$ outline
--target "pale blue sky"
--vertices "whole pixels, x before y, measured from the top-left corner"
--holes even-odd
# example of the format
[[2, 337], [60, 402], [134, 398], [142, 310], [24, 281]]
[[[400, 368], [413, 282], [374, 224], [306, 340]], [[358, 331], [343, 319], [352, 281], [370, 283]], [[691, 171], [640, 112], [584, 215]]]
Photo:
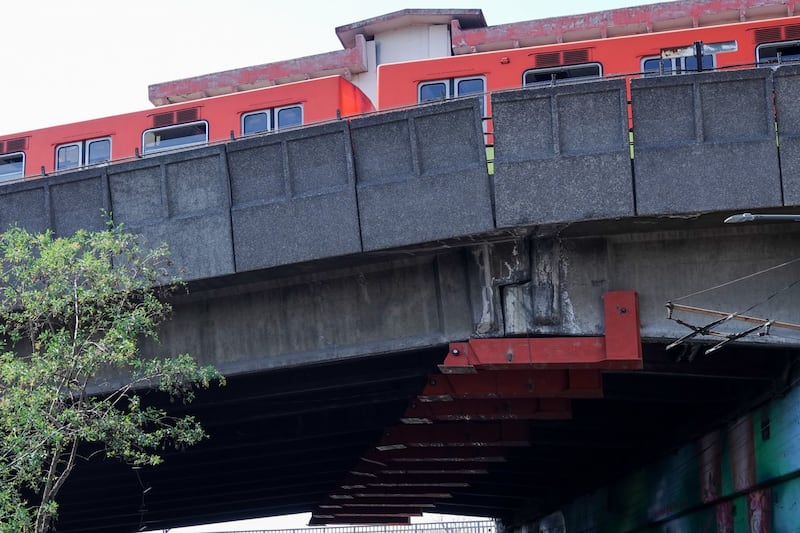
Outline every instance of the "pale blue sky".
[[644, 4], [647, 0], [563, 0], [559, 1], [505, 0], [372, 0], [303, 1], [247, 0], [176, 0], [169, 2], [150, 3], [97, 0], [29, 0], [4, 4], [0, 48], [3, 52], [3, 74], [0, 83], [0, 135], [58, 124], [149, 108], [148, 84], [341, 49], [334, 27], [407, 8], [481, 8], [489, 25]]

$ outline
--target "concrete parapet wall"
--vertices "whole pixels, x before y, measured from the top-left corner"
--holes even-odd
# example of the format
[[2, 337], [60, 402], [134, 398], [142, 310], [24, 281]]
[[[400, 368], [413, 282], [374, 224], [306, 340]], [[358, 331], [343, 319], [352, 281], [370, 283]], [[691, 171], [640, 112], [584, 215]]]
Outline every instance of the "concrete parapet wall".
[[489, 231], [494, 228], [490, 186], [487, 170], [479, 104], [477, 99], [467, 99], [425, 106], [353, 120], [351, 124], [357, 183], [359, 214], [364, 250], [374, 250], [456, 237]]
[[442, 103], [409, 110], [242, 139], [223, 145], [178, 151], [5, 186], [0, 192], [0, 225], [18, 224], [34, 231], [52, 230], [67, 235], [79, 228], [101, 229], [109, 212], [114, 220], [154, 244], [167, 242], [184, 279], [191, 281], [399, 246], [486, 232], [494, 229], [491, 194], [478, 101], [474, 99]]
[[[63, 235], [80, 228], [102, 228], [104, 211], [154, 243], [167, 242], [184, 277], [190, 281], [379, 250], [490, 233], [497, 229], [652, 216], [800, 205], [800, 114], [795, 110], [800, 66], [762, 69], [634, 79], [631, 83], [635, 157], [630, 159], [626, 89], [624, 80], [603, 80], [503, 92], [492, 95], [496, 174], [488, 174], [479, 99], [460, 99], [305, 128], [236, 140], [223, 145], [172, 152], [5, 186], [0, 191], [0, 225], [20, 224], [38, 232], [50, 228]], [[779, 138], [776, 143], [775, 109]]]
[[773, 110], [771, 69], [757, 69], [632, 79], [631, 92], [635, 152], [634, 163], [637, 215], [656, 215], [782, 206], [781, 188]]
[[232, 197], [231, 215], [237, 272], [361, 252], [361, 246], [350, 137], [346, 121], [242, 140], [227, 145]]
[[42, 232], [50, 228], [60, 235], [69, 235], [80, 229], [96, 230], [104, 227], [104, 219], [110, 210], [110, 203], [107, 193], [107, 183], [104, 169], [89, 169], [66, 175], [57, 179], [42, 179], [12, 184], [0, 189], [0, 231], [16, 225], [35, 232]]
[[797, 104], [800, 99], [800, 65], [778, 67], [774, 73], [775, 102], [779, 143], [781, 173], [784, 195], [784, 201], [786, 205], [800, 205], [800, 108]]
[[499, 227], [534, 224], [544, 224], [629, 216], [634, 216], [633, 192], [629, 148], [625, 80], [610, 80], [552, 87], [529, 88], [492, 95], [495, 148], [495, 194], [497, 223]]
[[182, 270], [181, 275], [189, 280], [225, 275], [233, 272], [233, 252], [230, 223], [230, 198], [224, 145], [174, 153], [163, 156], [143, 159], [107, 167], [108, 185], [114, 222], [123, 223], [129, 231], [142, 234], [148, 242], [155, 244], [166, 242], [169, 246], [173, 260]]

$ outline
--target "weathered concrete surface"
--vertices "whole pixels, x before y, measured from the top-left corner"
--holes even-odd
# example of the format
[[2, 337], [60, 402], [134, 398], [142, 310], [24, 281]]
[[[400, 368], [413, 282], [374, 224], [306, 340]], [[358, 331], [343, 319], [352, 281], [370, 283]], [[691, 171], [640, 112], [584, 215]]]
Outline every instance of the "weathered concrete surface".
[[[672, 230], [556, 238], [544, 236], [520, 240], [513, 247], [503, 244], [480, 248], [480, 252], [492, 258], [482, 263], [488, 270], [474, 280], [481, 285], [477, 293], [493, 296], [499, 292], [499, 298], [485, 298], [472, 305], [502, 305], [502, 312], [483, 309], [485, 316], [504, 317], [495, 329], [480, 331], [481, 322], [476, 321], [474, 334], [488, 333], [505, 335], [534, 334], [561, 335], [598, 335], [604, 332], [601, 302], [604, 291], [633, 290], [639, 293], [642, 336], [649, 340], [668, 343], [691, 331], [667, 317], [666, 303], [671, 302], [728, 313], [736, 312], [755, 317], [800, 325], [800, 311], [796, 304], [800, 289], [800, 263], [797, 258], [800, 247], [800, 228], [780, 224], [750, 228], [723, 226], [721, 216], [717, 226], [697, 227]], [[792, 331], [773, 328], [770, 336], [746, 336], [738, 343], [799, 344], [800, 336]], [[713, 322], [717, 317], [681, 312], [673, 316], [698, 326]], [[754, 325], [733, 321], [718, 328], [722, 332], [740, 332]], [[518, 261], [520, 251], [530, 253], [529, 263]], [[509, 265], [519, 265], [511, 278]], [[709, 337], [700, 337], [706, 342], [714, 340]]]
[[373, 250], [455, 237], [488, 231], [494, 228], [491, 199], [478, 99], [466, 99], [356, 119], [351, 122], [356, 171], [359, 214], [364, 250]]
[[635, 79], [631, 80], [631, 93], [635, 150], [634, 165], [637, 214], [642, 215], [685, 213], [780, 206], [782, 200], [772, 101], [772, 78], [770, 68]]
[[70, 235], [78, 229], [98, 230], [102, 229], [110, 211], [110, 204], [106, 193], [105, 174], [104, 169], [90, 169], [72, 173], [53, 179], [45, 179], [11, 184], [0, 189], [0, 229], [4, 230], [13, 225], [19, 226], [35, 232], [41, 232], [51, 228], [58, 235]]
[[778, 67], [774, 73], [775, 103], [777, 119], [780, 159], [780, 166], [784, 198], [785, 205], [800, 205], [800, 110], [797, 105], [800, 94], [800, 66], [796, 65]]
[[629, 149], [625, 80], [609, 80], [551, 87], [532, 88], [493, 94], [492, 98], [495, 147], [495, 206], [498, 227], [508, 227], [518, 225], [556, 223], [634, 215], [633, 190]]
[[[613, 290], [622, 287], [639, 287], [643, 337], [663, 341], [678, 337], [690, 331], [666, 318], [665, 303], [672, 302], [730, 313], [736, 312], [751, 316], [796, 324], [800, 324], [800, 309], [797, 305], [800, 285], [793, 285], [800, 277], [800, 262], [794, 262], [800, 250], [800, 231], [796, 228], [778, 224], [769, 228], [732, 231], [725, 230], [683, 231], [637, 235], [609, 239], [610, 274], [609, 285]], [[746, 343], [761, 342], [772, 344], [797, 344], [800, 338], [797, 332], [773, 327], [770, 335], [763, 337], [752, 335], [738, 341]], [[694, 314], [676, 313], [676, 317], [696, 325], [709, 324], [718, 318]], [[735, 321], [719, 327], [720, 331], [729, 332], [742, 331], [754, 325]], [[765, 270], [784, 265], [769, 272]]]
[[251, 270], [361, 252], [361, 244], [350, 138], [346, 121], [277, 134], [247, 139], [228, 145], [228, 162], [230, 173], [232, 201], [231, 212], [237, 271]]
[[16, 225], [35, 232], [41, 232], [46, 230], [50, 227], [49, 194], [49, 189], [46, 182], [27, 182], [8, 185], [2, 189], [2, 196], [0, 196], [0, 224], [3, 230]]
[[79, 229], [92, 230], [100, 230], [104, 228], [104, 220], [110, 216], [111, 206], [105, 172], [101, 169], [91, 169], [69, 174], [62, 179], [54, 182], [49, 186], [51, 221], [51, 226], [57, 235], [62, 236], [70, 235]]
[[[569, 236], [530, 235], [506, 241], [470, 245], [440, 254], [417, 252], [358, 262], [345, 267], [272, 277], [264, 270], [260, 281], [249, 275], [247, 282], [208, 290], [199, 288], [176, 300], [175, 317], [162, 332], [163, 349], [172, 354], [186, 351], [232, 374], [414, 349], [475, 337], [531, 335], [604, 335], [603, 293], [615, 290], [634, 290], [639, 294], [641, 334], [647, 341], [667, 344], [690, 332], [688, 328], [668, 319], [665, 306], [669, 302], [791, 323], [800, 323], [800, 311], [795, 304], [800, 288], [800, 262], [792, 262], [800, 249], [800, 228], [775, 225], [750, 228], [723, 226], [720, 218], [717, 224], [659, 231]], [[768, 336], [748, 335], [736, 344], [800, 345], [800, 335], [774, 326]], [[699, 327], [714, 321], [715, 317], [682, 312], [674, 316]], [[754, 324], [732, 321], [716, 329], [726, 333], [741, 332]], [[704, 342], [719, 342], [719, 338], [697, 337]]]
[[114, 222], [123, 223], [128, 231], [142, 234], [149, 243], [168, 243], [174, 263], [182, 268], [181, 274], [187, 279], [198, 279], [233, 273], [233, 251], [230, 222], [230, 198], [224, 145], [184, 151], [107, 167], [111, 206]]
[[459, 251], [451, 253], [377, 263], [310, 274], [281, 278], [208, 292], [196, 291], [176, 299], [174, 319], [167, 323], [161, 336], [163, 344], [160, 348], [174, 354], [188, 352], [203, 362], [212, 363], [227, 374], [261, 370], [397, 351], [447, 343], [451, 339], [467, 339], [472, 329], [466, 266]]

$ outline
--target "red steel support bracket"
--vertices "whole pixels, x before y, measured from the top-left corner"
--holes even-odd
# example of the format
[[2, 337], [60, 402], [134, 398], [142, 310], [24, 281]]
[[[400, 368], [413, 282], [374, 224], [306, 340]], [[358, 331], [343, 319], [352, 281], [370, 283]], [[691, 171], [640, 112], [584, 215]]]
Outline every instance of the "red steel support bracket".
[[528, 368], [535, 369], [574, 369], [578, 368], [597, 369], [642, 369], [642, 355], [638, 303], [638, 297], [636, 291], [613, 291], [604, 293], [605, 336], [471, 339], [467, 342], [451, 343], [449, 352], [443, 364], [438, 366], [441, 372], [447, 374], [464, 374], [475, 373], [479, 369], [491, 370]]
[[382, 451], [402, 447], [499, 446], [513, 447], [530, 445], [530, 427], [527, 421], [509, 420], [505, 420], [497, 422], [485, 422], [478, 424], [460, 423], [409, 425], [398, 425], [385, 430], [380, 444], [375, 448]]
[[412, 424], [416, 423], [429, 424], [435, 421], [475, 421], [508, 420], [520, 419], [525, 420], [564, 420], [572, 418], [571, 405], [569, 398], [518, 398], [490, 399], [461, 399], [450, 401], [427, 402], [419, 401], [412, 402], [411, 406], [406, 410], [400, 421], [405, 424]]

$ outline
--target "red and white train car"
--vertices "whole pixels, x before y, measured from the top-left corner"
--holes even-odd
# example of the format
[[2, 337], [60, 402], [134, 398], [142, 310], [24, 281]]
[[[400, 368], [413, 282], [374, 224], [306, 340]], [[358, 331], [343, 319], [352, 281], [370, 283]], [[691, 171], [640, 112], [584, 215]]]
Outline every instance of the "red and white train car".
[[340, 76], [326, 77], [164, 106], [158, 108], [24, 132], [0, 137], [0, 182], [42, 175], [180, 148], [193, 146], [335, 119], [373, 110], [373, 105], [361, 90]]
[[[800, 60], [800, 16], [682, 29], [509, 49], [382, 65], [378, 69], [378, 109], [389, 109], [437, 99], [473, 95], [486, 95], [494, 91], [608, 76], [666, 75], [731, 68], [749, 68]], [[484, 102], [488, 114], [490, 102]]]

